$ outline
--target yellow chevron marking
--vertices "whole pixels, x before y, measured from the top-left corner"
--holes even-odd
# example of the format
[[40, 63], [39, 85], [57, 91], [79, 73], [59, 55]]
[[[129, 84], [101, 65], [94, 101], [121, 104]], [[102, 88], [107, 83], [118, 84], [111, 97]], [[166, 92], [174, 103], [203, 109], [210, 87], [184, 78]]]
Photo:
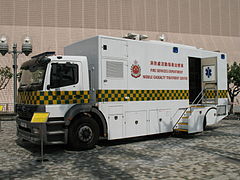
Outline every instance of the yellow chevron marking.
[[197, 108], [204, 108], [206, 106], [192, 106], [190, 107]]
[[188, 132], [188, 130], [184, 129], [174, 129], [177, 131]]
[[180, 125], [188, 125], [188, 123], [177, 123]]

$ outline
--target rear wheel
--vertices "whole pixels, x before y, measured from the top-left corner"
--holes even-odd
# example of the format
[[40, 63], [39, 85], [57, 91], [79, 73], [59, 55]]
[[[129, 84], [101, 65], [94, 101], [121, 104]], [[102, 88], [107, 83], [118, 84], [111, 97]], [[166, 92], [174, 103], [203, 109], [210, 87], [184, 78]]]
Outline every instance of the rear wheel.
[[82, 116], [77, 118], [70, 124], [69, 128], [68, 139], [68, 143], [71, 149], [76, 150], [81, 150], [90, 149], [94, 148], [99, 138], [99, 127], [97, 123], [93, 118], [86, 116]]

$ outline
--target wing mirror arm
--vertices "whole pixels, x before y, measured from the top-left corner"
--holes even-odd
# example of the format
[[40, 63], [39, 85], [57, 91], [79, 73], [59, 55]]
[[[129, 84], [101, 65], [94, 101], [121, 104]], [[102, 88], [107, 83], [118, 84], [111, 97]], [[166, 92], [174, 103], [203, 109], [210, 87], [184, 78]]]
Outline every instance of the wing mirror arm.
[[51, 87], [49, 83], [47, 86], [47, 90], [50, 90]]

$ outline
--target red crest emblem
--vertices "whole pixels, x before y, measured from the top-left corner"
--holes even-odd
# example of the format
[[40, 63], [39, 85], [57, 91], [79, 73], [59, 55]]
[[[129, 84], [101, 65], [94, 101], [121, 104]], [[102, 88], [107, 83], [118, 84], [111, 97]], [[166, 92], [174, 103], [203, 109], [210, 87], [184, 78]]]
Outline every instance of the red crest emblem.
[[135, 60], [133, 65], [131, 67], [131, 73], [132, 77], [137, 78], [141, 76], [141, 68], [137, 61]]

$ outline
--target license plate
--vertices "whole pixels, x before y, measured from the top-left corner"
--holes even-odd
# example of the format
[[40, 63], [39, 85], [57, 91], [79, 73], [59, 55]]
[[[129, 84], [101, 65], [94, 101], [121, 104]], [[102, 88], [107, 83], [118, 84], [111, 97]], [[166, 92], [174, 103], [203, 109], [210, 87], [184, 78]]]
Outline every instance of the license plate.
[[20, 122], [20, 126], [26, 128], [27, 128], [27, 124], [23, 122]]

